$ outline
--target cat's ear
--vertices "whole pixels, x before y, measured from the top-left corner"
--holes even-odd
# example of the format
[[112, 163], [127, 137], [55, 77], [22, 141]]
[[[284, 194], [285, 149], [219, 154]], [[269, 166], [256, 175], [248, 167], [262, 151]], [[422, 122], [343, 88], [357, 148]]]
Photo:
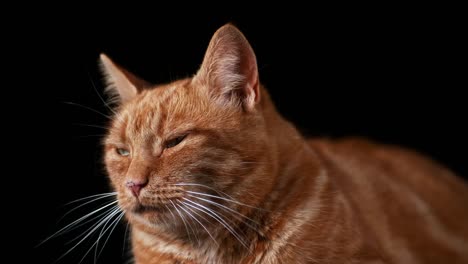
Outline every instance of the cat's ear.
[[253, 50], [244, 35], [233, 25], [227, 24], [216, 31], [211, 40], [207, 50], [202, 64], [198, 72], [195, 77], [195, 80], [200, 81], [204, 87], [210, 88], [210, 93], [218, 99], [225, 100], [224, 104], [229, 102], [241, 103], [245, 110], [253, 110], [255, 106], [260, 100], [259, 82], [256, 58]]
[[132, 74], [115, 63], [108, 57], [104, 54], [100, 54], [100, 65], [107, 85], [106, 92], [110, 93], [110, 95], [120, 102], [124, 103], [132, 99], [144, 88], [150, 84]]

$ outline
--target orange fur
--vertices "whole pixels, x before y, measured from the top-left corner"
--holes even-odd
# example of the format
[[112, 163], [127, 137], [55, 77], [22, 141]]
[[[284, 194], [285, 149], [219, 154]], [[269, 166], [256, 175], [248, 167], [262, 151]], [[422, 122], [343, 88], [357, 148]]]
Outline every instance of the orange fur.
[[[119, 204], [132, 228], [133, 253], [137, 264], [168, 263], [468, 263], [468, 187], [448, 170], [430, 160], [410, 151], [357, 139], [333, 141], [304, 139], [293, 126], [278, 114], [266, 91], [259, 83], [255, 56], [245, 37], [233, 25], [227, 25], [215, 32], [199, 72], [194, 77], [145, 89], [137, 78], [119, 67], [103, 55], [103, 68], [115, 94], [120, 95], [121, 103], [105, 141], [105, 163], [113, 186], [118, 193]], [[129, 182], [145, 183], [137, 198], [127, 186]], [[127, 149], [130, 154], [126, 156], [119, 155], [117, 149]]]

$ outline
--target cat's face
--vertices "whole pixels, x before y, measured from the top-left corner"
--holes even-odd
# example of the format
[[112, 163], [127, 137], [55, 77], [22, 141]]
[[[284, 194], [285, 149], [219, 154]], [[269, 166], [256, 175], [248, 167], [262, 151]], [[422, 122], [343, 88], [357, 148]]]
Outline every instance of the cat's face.
[[[249, 149], [249, 144], [260, 144], [253, 140], [260, 132], [249, 124], [261, 123], [262, 119], [255, 114], [243, 112], [242, 108], [221, 106], [211, 102], [210, 97], [203, 93], [203, 89], [189, 79], [145, 91], [123, 106], [112, 125], [105, 143], [105, 159], [108, 172], [114, 187], [118, 192], [120, 205], [125, 211], [134, 212], [151, 219], [167, 206], [173, 207], [172, 202], [176, 203], [185, 196], [184, 190], [202, 191], [209, 194], [212, 190], [201, 187], [203, 185], [225, 192], [228, 186], [242, 180], [241, 178], [250, 172], [249, 163], [254, 162], [258, 153]], [[189, 184], [201, 184], [198, 186]]]
[[[128, 72], [118, 67], [106, 57], [102, 57], [103, 66], [113, 90], [119, 97], [121, 102], [105, 140], [105, 164], [113, 186], [118, 193], [119, 206], [127, 213], [129, 220], [149, 225], [180, 225], [184, 218], [174, 217], [174, 214], [181, 214], [188, 218], [198, 214], [208, 216], [202, 211], [219, 210], [221, 205], [236, 208], [242, 203], [249, 204], [256, 199], [254, 189], [265, 180], [257, 170], [265, 158], [264, 152], [268, 142], [264, 126], [264, 119], [259, 102], [260, 96], [257, 69], [254, 55], [248, 43], [239, 31], [231, 26], [225, 26], [216, 33], [211, 42], [200, 70], [194, 77], [165, 85], [153, 86], [145, 90], [136, 85], [141, 82]], [[238, 190], [245, 190], [253, 195], [246, 195]]]

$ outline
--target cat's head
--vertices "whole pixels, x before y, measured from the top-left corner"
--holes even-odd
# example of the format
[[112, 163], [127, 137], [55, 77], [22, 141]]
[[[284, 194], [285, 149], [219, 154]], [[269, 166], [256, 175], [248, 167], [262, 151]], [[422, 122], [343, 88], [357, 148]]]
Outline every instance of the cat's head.
[[267, 159], [266, 150], [268, 143], [256, 59], [253, 51], [247, 40], [238, 29], [230, 24], [219, 29], [212, 38], [199, 71], [193, 77], [162, 85], [150, 85], [114, 63], [104, 55], [101, 56], [101, 63], [111, 92], [118, 100], [115, 116], [105, 139], [105, 164], [113, 186], [118, 193], [119, 204], [131, 221], [152, 225], [162, 225], [162, 223], [181, 224], [182, 218], [173, 216], [181, 213], [188, 219], [200, 215], [209, 219], [208, 210], [218, 211], [224, 206], [240, 211], [250, 209], [246, 204], [255, 204], [263, 195], [258, 185], [266, 185], [268, 174], [264, 170]]

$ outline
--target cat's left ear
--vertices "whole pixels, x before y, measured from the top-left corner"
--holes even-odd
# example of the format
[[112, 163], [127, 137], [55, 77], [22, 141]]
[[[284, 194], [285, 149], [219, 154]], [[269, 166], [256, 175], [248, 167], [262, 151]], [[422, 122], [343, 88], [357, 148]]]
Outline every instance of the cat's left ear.
[[227, 24], [216, 31], [211, 40], [207, 50], [202, 64], [194, 79], [210, 90], [210, 94], [223, 103], [241, 103], [244, 109], [251, 111], [260, 100], [260, 88], [256, 58], [252, 48], [242, 33], [233, 25]]
[[149, 86], [149, 84], [128, 71], [124, 69], [115, 63], [108, 57], [104, 54], [100, 54], [100, 60], [101, 68], [107, 85], [106, 92], [107, 92], [121, 103], [124, 103], [136, 97], [139, 92], [147, 86]]

